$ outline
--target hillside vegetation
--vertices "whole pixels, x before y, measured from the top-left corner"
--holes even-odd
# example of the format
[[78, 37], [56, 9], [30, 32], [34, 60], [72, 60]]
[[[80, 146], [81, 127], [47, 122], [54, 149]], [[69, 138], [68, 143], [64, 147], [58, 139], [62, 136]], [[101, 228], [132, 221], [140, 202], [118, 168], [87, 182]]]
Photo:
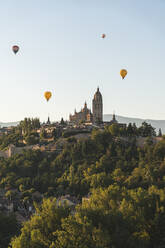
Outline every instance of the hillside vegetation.
[[[33, 201], [32, 192], [39, 191], [44, 197], [42, 205], [35, 204], [36, 212], [28, 221], [24, 223], [19, 236], [13, 238], [11, 243], [13, 248], [49, 248], [114, 248], [119, 248], [124, 247], [133, 248], [161, 248], [165, 247], [165, 162], [165, 137], [155, 145], [151, 136], [146, 135], [146, 141], [143, 147], [136, 146], [136, 136], [134, 132], [127, 132], [127, 141], [121, 138], [123, 133], [115, 126], [110, 126], [102, 130], [93, 130], [89, 139], [80, 141], [73, 138], [68, 140], [60, 154], [47, 154], [40, 151], [26, 151], [22, 154], [16, 155], [8, 159], [1, 159], [0, 164], [0, 188], [8, 190], [8, 196], [12, 198], [12, 189], [17, 189], [17, 193], [21, 193], [21, 199], [24, 203]], [[56, 200], [59, 196], [67, 194], [76, 197], [79, 203], [74, 210], [65, 204], [59, 207]], [[151, 135], [154, 130], [150, 127]]]

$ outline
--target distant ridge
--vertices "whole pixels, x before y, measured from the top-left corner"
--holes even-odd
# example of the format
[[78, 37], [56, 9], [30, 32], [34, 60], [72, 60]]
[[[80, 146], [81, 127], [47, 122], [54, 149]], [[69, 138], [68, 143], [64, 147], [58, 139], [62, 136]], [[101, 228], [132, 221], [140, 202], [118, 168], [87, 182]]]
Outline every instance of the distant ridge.
[[17, 126], [19, 124], [19, 120], [18, 122], [10, 122], [6, 123], [0, 122], [0, 127], [4, 127]]
[[[161, 128], [163, 134], [165, 134], [165, 120], [159, 120], [143, 119], [137, 118], [127, 117], [116, 115], [116, 120], [121, 123], [125, 123], [127, 124], [132, 123], [136, 123], [136, 126], [139, 127], [144, 121], [150, 124], [155, 128], [156, 128], [156, 132], [158, 132], [159, 128]], [[103, 116], [103, 120], [105, 121], [109, 121], [112, 120], [112, 114], [106, 114]]]

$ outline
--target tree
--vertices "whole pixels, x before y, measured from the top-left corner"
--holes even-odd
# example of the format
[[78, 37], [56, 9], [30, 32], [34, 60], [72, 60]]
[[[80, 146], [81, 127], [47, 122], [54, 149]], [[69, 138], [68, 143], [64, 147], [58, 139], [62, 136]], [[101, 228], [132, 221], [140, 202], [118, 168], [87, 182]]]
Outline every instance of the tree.
[[141, 126], [139, 127], [138, 132], [140, 136], [145, 137], [152, 136], [156, 136], [155, 128], [151, 126], [151, 124], [146, 123], [148, 122], [143, 122]]
[[35, 130], [39, 128], [40, 128], [40, 120], [37, 118], [32, 119], [28, 118], [26, 118], [22, 121], [21, 121], [18, 127], [18, 129], [22, 130], [23, 135], [24, 134], [27, 134], [33, 130]]
[[50, 198], [48, 199], [44, 199], [42, 205], [40, 206], [36, 204], [35, 205], [36, 215], [32, 216], [30, 220], [26, 222], [21, 230], [21, 234], [17, 237], [13, 238], [11, 243], [12, 247], [13, 248], [23, 248], [21, 247], [28, 248], [38, 248], [42, 247], [45, 248], [54, 247], [52, 246], [56, 238], [55, 234], [56, 230], [60, 229], [62, 219], [67, 217], [69, 215], [70, 211], [68, 207], [66, 206], [61, 206], [59, 207], [57, 200], [54, 198]]
[[34, 145], [39, 143], [39, 138], [35, 136], [37, 135], [34, 135], [32, 132], [31, 134], [27, 135], [25, 139], [25, 140], [28, 146], [29, 145]]
[[8, 216], [7, 216], [0, 212], [0, 247], [4, 248], [8, 246], [11, 238], [19, 233], [19, 226], [16, 219], [15, 215], [11, 214]]
[[159, 130], [158, 137], [162, 137], [162, 132], [160, 127]]
[[127, 129], [127, 134], [128, 136], [132, 136], [135, 135], [134, 130], [134, 129], [131, 123], [129, 123]]
[[163, 160], [165, 157], [165, 139], [164, 139], [160, 141], [155, 145], [154, 149], [154, 153], [155, 157], [159, 159], [159, 160]]
[[110, 130], [108, 131], [112, 134], [111, 135], [115, 136], [119, 135], [120, 131], [119, 125], [117, 124], [114, 124], [110, 125], [108, 129]]
[[43, 128], [40, 133], [40, 138], [43, 139], [47, 138], [47, 134], [44, 128]]
[[17, 192], [11, 191], [13, 190], [9, 190], [5, 193], [5, 197], [7, 197], [10, 201], [14, 199], [17, 195]]
[[67, 124], [65, 123], [63, 118], [61, 118], [60, 124], [64, 126], [65, 125]]

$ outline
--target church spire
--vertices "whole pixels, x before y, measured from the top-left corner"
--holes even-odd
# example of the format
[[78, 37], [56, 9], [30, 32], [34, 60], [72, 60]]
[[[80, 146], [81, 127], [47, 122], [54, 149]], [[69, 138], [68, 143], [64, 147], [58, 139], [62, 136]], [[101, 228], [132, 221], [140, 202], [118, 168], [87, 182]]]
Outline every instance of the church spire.
[[50, 125], [51, 124], [49, 116], [48, 115], [48, 119], [46, 124]]
[[116, 121], [115, 112], [114, 110], [113, 113], [113, 121]]

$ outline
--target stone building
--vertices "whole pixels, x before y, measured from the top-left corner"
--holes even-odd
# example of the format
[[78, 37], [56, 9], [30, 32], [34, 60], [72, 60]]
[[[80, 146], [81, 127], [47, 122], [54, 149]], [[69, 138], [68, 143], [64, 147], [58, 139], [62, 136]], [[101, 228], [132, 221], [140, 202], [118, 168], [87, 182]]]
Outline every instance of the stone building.
[[109, 125], [108, 126], [113, 124], [117, 124], [120, 128], [126, 128], [127, 125], [124, 123], [119, 123], [116, 119], [115, 113], [113, 113], [113, 116], [111, 121], [105, 121], [104, 124], [105, 126]]
[[82, 121], [83, 122], [100, 123], [104, 122], [103, 121], [103, 105], [102, 96], [99, 90], [99, 88], [97, 88], [97, 90], [94, 96], [92, 103], [92, 108], [93, 114], [90, 109], [87, 108], [87, 104], [85, 101], [84, 108], [79, 112], [75, 111], [74, 115], [71, 115], [70, 113], [70, 122], [78, 123]]
[[118, 124], [118, 120], [117, 122], [115, 114], [114, 112], [113, 115], [112, 119], [109, 123], [110, 125], [114, 124]]
[[99, 87], [98, 87], [93, 99], [92, 103], [93, 117], [93, 123], [102, 123], [103, 121], [103, 105], [102, 96], [99, 90]]
[[83, 122], [92, 122], [93, 116], [90, 109], [87, 108], [87, 104], [85, 101], [84, 108], [82, 108], [80, 112], [77, 112], [75, 108], [75, 110], [74, 115], [71, 115], [70, 113], [70, 121], [73, 122], [78, 123], [82, 121]]

